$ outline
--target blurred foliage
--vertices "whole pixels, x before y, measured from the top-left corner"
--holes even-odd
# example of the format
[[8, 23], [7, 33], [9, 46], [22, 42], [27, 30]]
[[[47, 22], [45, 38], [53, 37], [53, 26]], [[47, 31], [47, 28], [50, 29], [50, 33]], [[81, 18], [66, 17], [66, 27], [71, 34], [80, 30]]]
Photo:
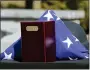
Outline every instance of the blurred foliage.
[[42, 7], [42, 9], [68, 9], [66, 5], [66, 2], [64, 1], [55, 1], [49, 0], [47, 1], [42, 1], [42, 5], [41, 3]]
[[81, 24], [79, 24], [83, 27], [86, 33], [89, 33], [89, 0], [56, 0], [58, 1], [50, 0], [44, 0], [46, 1], [42, 0], [42, 5], [41, 3], [42, 9], [51, 9], [56, 10], [54, 9], [67, 10], [84, 10], [85, 12], [85, 18], [81, 19], [80, 18]]
[[16, 5], [12, 4], [8, 4], [7, 8], [20, 8]]
[[24, 8], [25, 6], [25, 1], [21, 1], [23, 0], [19, 1], [11, 0], [6, 1], [5, 0], [1, 1], [0, 5], [1, 3], [1, 8]]
[[81, 25], [84, 29], [86, 32], [87, 34], [89, 31], [89, 1], [87, 0], [88, 1], [83, 0], [85, 1], [80, 2], [79, 6], [79, 10], [84, 10], [85, 12], [85, 18], [83, 19], [81, 19]]
[[18, 5], [12, 4], [8, 4], [7, 8], [24, 8], [19, 6]]

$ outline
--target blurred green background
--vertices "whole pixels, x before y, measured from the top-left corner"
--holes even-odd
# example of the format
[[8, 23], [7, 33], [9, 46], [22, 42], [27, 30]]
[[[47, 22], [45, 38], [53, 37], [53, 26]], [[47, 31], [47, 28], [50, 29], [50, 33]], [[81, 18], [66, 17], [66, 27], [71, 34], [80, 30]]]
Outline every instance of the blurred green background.
[[85, 18], [81, 19], [78, 20], [80, 20], [80, 24], [84, 29], [87, 34], [89, 34], [89, 0], [54, 0], [56, 1], [52, 0], [37, 0], [39, 1], [35, 0], [20, 0], [22, 1], [18, 0], [9, 0], [5, 1], [7, 0], [3, 1], [5, 0], [1, 1], [1, 7], [0, 5], [1, 8], [5, 8], [12, 9], [10, 8], [18, 9], [16, 8], [21, 9], [46, 9], [61, 10], [84, 10], [85, 12]]

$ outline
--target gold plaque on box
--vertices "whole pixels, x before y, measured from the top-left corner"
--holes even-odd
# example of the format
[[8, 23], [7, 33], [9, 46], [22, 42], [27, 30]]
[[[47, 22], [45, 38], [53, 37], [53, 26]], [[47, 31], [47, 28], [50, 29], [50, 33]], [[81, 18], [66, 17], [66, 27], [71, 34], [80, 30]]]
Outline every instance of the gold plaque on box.
[[28, 31], [38, 31], [38, 26], [27, 26], [26, 29]]

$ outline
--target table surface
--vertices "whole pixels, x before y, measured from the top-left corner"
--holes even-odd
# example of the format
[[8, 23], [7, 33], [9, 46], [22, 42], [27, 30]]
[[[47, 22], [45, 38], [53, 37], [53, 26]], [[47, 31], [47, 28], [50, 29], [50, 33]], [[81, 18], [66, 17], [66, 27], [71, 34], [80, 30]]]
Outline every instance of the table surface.
[[0, 62], [0, 68], [3, 69], [14, 69], [12, 68], [17, 69], [89, 69], [89, 59], [84, 59], [84, 60], [70, 61], [63, 61], [49, 62], [45, 63], [41, 62], [22, 62], [12, 61], [4, 60]]

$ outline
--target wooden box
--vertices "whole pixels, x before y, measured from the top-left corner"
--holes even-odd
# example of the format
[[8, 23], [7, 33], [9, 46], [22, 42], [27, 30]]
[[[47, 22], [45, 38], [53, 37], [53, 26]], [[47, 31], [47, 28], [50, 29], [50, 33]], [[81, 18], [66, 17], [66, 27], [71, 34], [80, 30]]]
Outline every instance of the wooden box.
[[55, 36], [55, 22], [53, 21], [40, 22], [36, 22], [36, 21], [34, 22], [21, 22], [21, 33], [22, 47], [22, 62], [51, 62], [56, 61], [56, 51]]

